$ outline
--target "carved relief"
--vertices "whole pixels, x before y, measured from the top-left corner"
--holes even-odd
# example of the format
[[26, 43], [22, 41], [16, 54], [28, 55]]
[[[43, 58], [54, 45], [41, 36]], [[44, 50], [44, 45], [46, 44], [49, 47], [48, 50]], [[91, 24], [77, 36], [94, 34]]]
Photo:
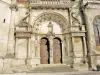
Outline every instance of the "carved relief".
[[61, 15], [57, 13], [45, 13], [43, 14], [37, 18], [34, 24], [34, 30], [36, 30], [36, 27], [38, 32], [40, 25], [44, 22], [48, 21], [52, 21], [56, 23], [61, 27], [63, 32], [68, 30], [64, 29], [63, 31], [63, 28], [67, 28], [67, 22], [65, 18]]
[[77, 15], [76, 17], [74, 12], [71, 13], [72, 19], [72, 25], [80, 25], [80, 21], [77, 19]]
[[[30, 13], [29, 11], [26, 16], [23, 18], [21, 20], [17, 26], [15, 28], [15, 36], [18, 37], [24, 37], [22, 38], [27, 37], [31, 37], [32, 30], [32, 26], [28, 24], [30, 23], [27, 22], [27, 18], [29, 17]], [[24, 30], [22, 32], [22, 29], [26, 29]]]
[[[82, 30], [81, 18], [80, 20], [81, 16], [80, 9], [80, 5], [79, 0], [75, 1], [75, 2], [72, 7], [71, 10], [71, 15], [72, 21], [72, 25], [76, 26], [80, 26], [78, 27], [80, 31], [81, 30]], [[76, 8], [78, 9], [75, 9]]]

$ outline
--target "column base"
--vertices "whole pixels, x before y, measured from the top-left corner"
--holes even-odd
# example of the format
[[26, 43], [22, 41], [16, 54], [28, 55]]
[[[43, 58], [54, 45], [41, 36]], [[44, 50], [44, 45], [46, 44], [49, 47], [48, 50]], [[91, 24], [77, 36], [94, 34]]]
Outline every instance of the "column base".
[[88, 70], [88, 64], [81, 61], [84, 59], [80, 57], [81, 58], [74, 58], [74, 62], [73, 66], [75, 70], [82, 71]]
[[27, 65], [34, 65], [32, 66], [40, 64], [40, 57], [36, 57], [34, 58], [29, 58], [25, 59], [27, 60]]
[[50, 64], [53, 64], [53, 57], [50, 57]]
[[63, 59], [63, 64], [70, 65], [71, 61], [69, 56], [62, 57]]

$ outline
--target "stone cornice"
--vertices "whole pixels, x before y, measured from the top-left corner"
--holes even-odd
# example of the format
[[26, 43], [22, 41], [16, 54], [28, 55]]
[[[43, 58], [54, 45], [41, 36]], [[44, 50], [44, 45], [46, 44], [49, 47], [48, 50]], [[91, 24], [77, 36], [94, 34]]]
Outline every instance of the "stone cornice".
[[33, 8], [67, 8], [71, 7], [71, 4], [70, 0], [66, 0], [54, 1], [42, 1], [40, 0], [36, 1], [38, 0], [34, 1], [36, 0], [32, 1], [34, 0], [29, 0], [30, 2], [29, 1], [29, 6]]
[[94, 9], [100, 9], [100, 3], [89, 3], [87, 7], [87, 8]]
[[88, 1], [84, 0], [84, 4], [87, 3], [88, 3], [88, 6], [85, 8], [87, 8], [90, 9], [88, 8], [93, 9], [100, 9], [100, 1], [96, 0], [86, 0]]
[[59, 8], [70, 8], [72, 6], [68, 5], [30, 5], [30, 7], [38, 9], [39, 8], [56, 8], [54, 9]]

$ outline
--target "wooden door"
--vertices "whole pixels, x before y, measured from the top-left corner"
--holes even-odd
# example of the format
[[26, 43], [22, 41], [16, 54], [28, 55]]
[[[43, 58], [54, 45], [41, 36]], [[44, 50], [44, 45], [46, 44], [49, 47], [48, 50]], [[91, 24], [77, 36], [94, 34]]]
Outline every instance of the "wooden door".
[[41, 63], [42, 64], [49, 64], [49, 43], [48, 39], [41, 39], [40, 49], [40, 53], [41, 61], [40, 59]]
[[55, 64], [58, 63], [62, 63], [62, 48], [60, 39], [56, 38], [53, 40], [53, 60]]

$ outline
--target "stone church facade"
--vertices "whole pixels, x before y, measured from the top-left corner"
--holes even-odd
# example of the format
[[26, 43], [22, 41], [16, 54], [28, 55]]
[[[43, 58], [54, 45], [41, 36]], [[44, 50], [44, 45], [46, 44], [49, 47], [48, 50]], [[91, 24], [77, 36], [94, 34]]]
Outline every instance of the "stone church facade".
[[29, 72], [33, 70], [35, 68], [39, 66], [45, 67], [52, 66], [66, 66], [73, 69], [74, 70], [78, 71], [83, 70], [96, 69], [96, 65], [100, 65], [100, 36], [99, 38], [100, 32], [100, 27], [99, 29], [100, 23], [100, 1], [96, 0], [11, 0], [13, 1], [7, 0], [1, 0], [0, 3], [1, 8], [0, 21], [0, 73], [4, 73], [23, 72]]

